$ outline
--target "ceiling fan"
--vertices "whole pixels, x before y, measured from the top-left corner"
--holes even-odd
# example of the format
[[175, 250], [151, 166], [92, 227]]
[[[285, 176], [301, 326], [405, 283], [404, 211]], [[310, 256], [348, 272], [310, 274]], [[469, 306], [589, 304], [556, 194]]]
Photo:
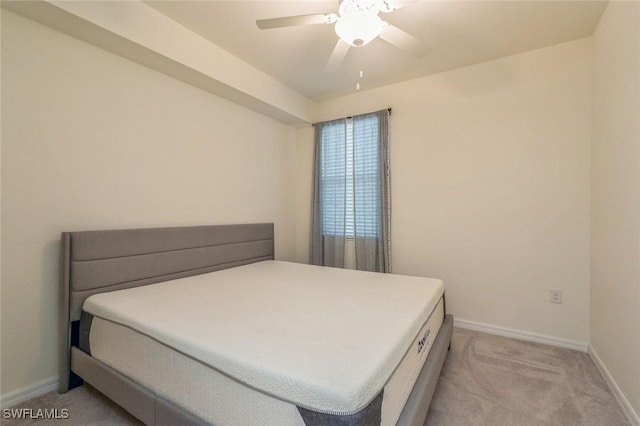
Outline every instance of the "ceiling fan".
[[260, 30], [302, 25], [321, 24], [335, 24], [335, 31], [339, 39], [325, 67], [325, 71], [332, 72], [339, 68], [351, 47], [361, 47], [378, 37], [406, 52], [418, 57], [422, 57], [428, 49], [420, 40], [404, 31], [384, 21], [379, 17], [379, 13], [389, 13], [418, 0], [342, 0], [339, 5], [338, 14], [332, 13], [292, 16], [257, 20], [256, 23]]

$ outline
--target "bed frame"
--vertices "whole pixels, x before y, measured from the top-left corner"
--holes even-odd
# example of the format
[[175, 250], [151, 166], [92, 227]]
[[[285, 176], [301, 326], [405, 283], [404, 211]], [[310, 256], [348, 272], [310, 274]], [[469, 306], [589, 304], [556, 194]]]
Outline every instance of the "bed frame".
[[[205, 425], [204, 421], [147, 389], [79, 349], [81, 329], [80, 321], [84, 300], [93, 294], [147, 285], [159, 282], [206, 273], [274, 258], [274, 225], [270, 224], [251, 224], [72, 232], [62, 232], [62, 256], [60, 314], [60, 375], [59, 392], [64, 393], [86, 381], [147, 425]], [[453, 327], [453, 316], [445, 314], [445, 319], [399, 420], [398, 425], [423, 425], [450, 343]]]

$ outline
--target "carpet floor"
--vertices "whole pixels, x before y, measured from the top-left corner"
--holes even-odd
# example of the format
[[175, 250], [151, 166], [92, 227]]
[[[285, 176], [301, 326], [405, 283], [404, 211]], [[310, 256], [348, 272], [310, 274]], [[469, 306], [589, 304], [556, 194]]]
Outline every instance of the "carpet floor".
[[602, 376], [588, 354], [582, 352], [512, 339], [461, 329], [455, 329], [451, 347], [437, 385], [425, 425], [465, 426], [470, 425], [503, 425], [526, 426], [548, 425], [577, 426], [614, 426], [630, 424]]
[[[547, 425], [606, 426], [630, 425], [598, 370], [586, 353], [460, 329], [455, 329], [451, 346], [424, 426], [468, 426], [472, 425], [521, 426]], [[22, 404], [18, 408], [45, 409], [68, 409], [69, 418], [64, 420], [23, 420], [0, 418], [1, 425], [11, 426], [59, 424], [67, 426], [102, 425], [140, 425], [138, 421], [90, 386], [85, 385], [62, 395], [52, 392]]]

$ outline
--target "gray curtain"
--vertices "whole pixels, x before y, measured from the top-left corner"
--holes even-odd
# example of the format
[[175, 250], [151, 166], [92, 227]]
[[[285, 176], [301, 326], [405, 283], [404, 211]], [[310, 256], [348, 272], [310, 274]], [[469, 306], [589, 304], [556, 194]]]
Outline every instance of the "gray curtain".
[[314, 194], [311, 260], [314, 265], [345, 267], [345, 248], [351, 243], [355, 248], [355, 268], [361, 270], [384, 272], [391, 272], [390, 245], [390, 185], [389, 162], [389, 110], [384, 110], [348, 118], [315, 124], [315, 149]]

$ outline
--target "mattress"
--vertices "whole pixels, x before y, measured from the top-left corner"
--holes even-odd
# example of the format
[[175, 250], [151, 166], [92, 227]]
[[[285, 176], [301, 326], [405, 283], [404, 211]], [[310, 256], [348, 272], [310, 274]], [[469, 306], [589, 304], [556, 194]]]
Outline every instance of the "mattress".
[[395, 424], [443, 319], [443, 285], [440, 280], [328, 268], [274, 261], [266, 261], [207, 274], [93, 296], [85, 301], [84, 310], [93, 316], [89, 338], [92, 356], [211, 423], [220, 424], [302, 424], [304, 410], [332, 415], [347, 416], [361, 411], [377, 399], [382, 399], [383, 424]]

